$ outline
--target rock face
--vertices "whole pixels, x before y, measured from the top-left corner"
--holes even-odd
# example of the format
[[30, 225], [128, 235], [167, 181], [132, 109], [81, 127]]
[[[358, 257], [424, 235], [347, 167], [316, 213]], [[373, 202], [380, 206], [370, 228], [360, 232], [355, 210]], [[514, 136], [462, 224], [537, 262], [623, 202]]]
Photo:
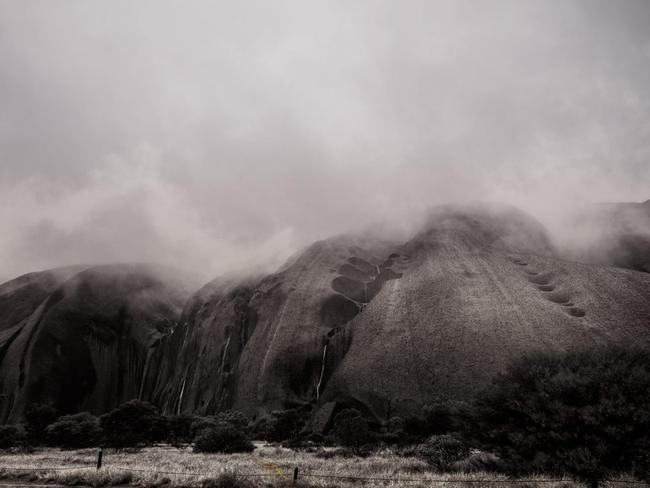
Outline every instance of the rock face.
[[272, 276], [246, 280], [222, 279], [208, 284], [190, 300], [175, 331], [164, 342], [164, 360], [153, 397], [167, 413], [190, 412], [208, 413], [233, 407], [255, 417], [274, 409], [313, 404], [321, 411], [335, 411], [334, 405], [353, 405], [379, 421], [391, 414], [410, 413], [436, 398], [468, 399], [512, 359], [530, 348], [560, 350], [605, 342], [650, 341], [650, 275], [634, 271], [568, 262], [557, 258], [542, 227], [526, 215], [506, 207], [490, 209], [448, 207], [435, 210], [423, 231], [404, 244], [345, 236], [315, 243]]
[[226, 276], [207, 284], [186, 301], [181, 288], [148, 269], [121, 266], [39, 273], [0, 286], [0, 420], [16, 419], [30, 402], [52, 401], [62, 411], [87, 409], [98, 414], [130, 398], [150, 399], [165, 413], [212, 413], [233, 407], [255, 418], [271, 410], [314, 405], [312, 425], [318, 430], [342, 406], [354, 406], [376, 421], [414, 412], [435, 399], [466, 399], [485, 386], [511, 360], [529, 349], [562, 350], [607, 342], [636, 343], [650, 341], [650, 273], [559, 259], [543, 228], [530, 217], [510, 207], [442, 207], [435, 210], [421, 232], [404, 242], [384, 241], [376, 237], [341, 236], [312, 244], [271, 275], [245, 278]]
[[174, 327], [187, 294], [180, 285], [176, 286], [158, 271], [148, 266], [99, 266], [86, 269], [70, 268], [26, 275], [0, 286], [0, 421], [17, 421], [30, 403], [51, 403], [62, 413], [86, 410], [100, 414], [126, 400], [150, 395], [156, 373], [151, 360], [162, 337]]

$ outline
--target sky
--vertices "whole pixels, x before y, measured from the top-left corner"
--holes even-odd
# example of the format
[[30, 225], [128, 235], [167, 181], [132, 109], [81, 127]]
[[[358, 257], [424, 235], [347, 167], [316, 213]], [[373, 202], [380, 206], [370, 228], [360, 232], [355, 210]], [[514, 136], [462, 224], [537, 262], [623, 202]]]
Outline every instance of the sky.
[[329, 1], [184, 1], [0, 0], [0, 280], [59, 265], [144, 261], [156, 262], [195, 271], [208, 279], [225, 272], [259, 266], [272, 268], [309, 242], [386, 221], [406, 228], [429, 206], [448, 202], [490, 200], [514, 204], [549, 222], [575, 206], [597, 201], [646, 201], [650, 196], [650, 4], [647, 0]]

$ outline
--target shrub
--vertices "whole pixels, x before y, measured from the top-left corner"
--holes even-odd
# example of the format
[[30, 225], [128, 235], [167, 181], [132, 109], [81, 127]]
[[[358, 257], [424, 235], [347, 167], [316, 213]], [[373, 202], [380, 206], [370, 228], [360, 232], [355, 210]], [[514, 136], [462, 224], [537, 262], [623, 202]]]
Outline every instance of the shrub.
[[45, 440], [45, 430], [47, 426], [54, 422], [58, 417], [56, 409], [52, 406], [48, 404], [32, 404], [25, 412], [25, 420], [27, 432], [33, 442], [39, 443]]
[[340, 411], [335, 417], [333, 423], [333, 434], [336, 440], [343, 446], [358, 447], [368, 443], [373, 439], [369, 429], [367, 421], [358, 410], [350, 408]]
[[470, 407], [468, 403], [452, 400], [441, 400], [423, 407], [421, 415], [409, 416], [404, 419], [402, 428], [404, 433], [412, 440], [416, 441], [426, 439], [434, 435], [438, 435], [458, 432], [466, 422], [470, 411]]
[[421, 416], [411, 415], [405, 418], [403, 422], [403, 433], [411, 439], [419, 440], [420, 439], [424, 439], [429, 436], [428, 430], [428, 426], [425, 418]]
[[451, 470], [454, 464], [466, 458], [470, 453], [469, 447], [462, 441], [452, 435], [444, 434], [430, 437], [425, 443], [418, 447], [416, 451], [417, 455], [438, 471], [442, 472]]
[[438, 401], [428, 405], [423, 408], [423, 416], [426, 423], [426, 431], [431, 435], [437, 435], [446, 434], [460, 430], [464, 420], [469, 412], [470, 407], [467, 403], [453, 400], [448, 400], [444, 401]]
[[230, 473], [223, 473], [217, 478], [204, 480], [202, 484], [202, 488], [253, 488], [256, 486], [252, 482], [244, 478], [239, 477], [234, 474]]
[[158, 416], [155, 407], [149, 403], [136, 400], [124, 403], [112, 411], [100, 417], [100, 424], [103, 431], [106, 444], [115, 447], [131, 447], [150, 442], [156, 437], [155, 428], [158, 424]]
[[57, 421], [50, 425], [46, 429], [46, 436], [49, 444], [55, 446], [70, 448], [76, 448], [91, 447], [96, 445], [100, 442], [102, 434], [102, 430], [99, 423], [99, 419], [87, 412], [60, 417]]
[[176, 445], [182, 443], [191, 443], [194, 437], [192, 434], [192, 425], [198, 418], [194, 416], [185, 414], [175, 415], [166, 417], [167, 427], [167, 439], [171, 444]]
[[474, 472], [480, 472], [484, 473], [489, 472], [503, 472], [505, 468], [503, 461], [494, 454], [482, 451], [475, 451], [470, 453], [470, 455], [461, 461], [454, 463], [454, 469], [458, 471], [467, 473]]
[[212, 452], [225, 453], [248, 452], [254, 451], [255, 447], [248, 438], [245, 433], [229, 424], [220, 424], [215, 427], [205, 429], [199, 433], [194, 441], [194, 452]]
[[514, 363], [506, 372], [495, 380], [492, 390], [482, 396], [477, 402], [471, 437], [487, 450], [495, 452], [514, 474], [539, 471], [555, 474], [570, 474], [595, 486], [599, 480], [630, 471], [641, 473], [648, 471], [648, 458], [643, 456], [650, 446], [650, 351], [614, 346], [608, 346], [588, 350], [559, 354], [531, 354]]
[[27, 434], [24, 428], [19, 425], [0, 425], [0, 449], [6, 449], [16, 447], [21, 447], [25, 445], [27, 440]]
[[299, 408], [294, 409], [280, 410], [271, 412], [270, 417], [264, 422], [260, 423], [264, 430], [258, 433], [264, 438], [269, 441], [274, 442], [291, 441], [295, 443], [299, 442], [301, 432], [306, 423], [308, 413], [305, 409]]
[[217, 420], [213, 417], [209, 416], [207, 417], [196, 417], [193, 421], [190, 426], [190, 433], [192, 440], [205, 430], [216, 428], [218, 424]]
[[249, 420], [242, 412], [235, 410], [228, 410], [220, 413], [216, 417], [217, 422], [225, 422], [230, 424], [239, 429], [244, 429], [248, 426]]

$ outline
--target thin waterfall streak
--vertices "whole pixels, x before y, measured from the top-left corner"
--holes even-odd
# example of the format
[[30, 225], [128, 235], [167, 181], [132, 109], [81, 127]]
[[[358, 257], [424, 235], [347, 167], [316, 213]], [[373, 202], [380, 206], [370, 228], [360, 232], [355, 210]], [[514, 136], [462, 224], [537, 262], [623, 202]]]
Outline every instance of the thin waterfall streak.
[[316, 389], [316, 396], [317, 400], [319, 399], [320, 391], [321, 386], [324, 375], [326, 362], [326, 356], [328, 344], [325, 344], [323, 350], [322, 363], [320, 375], [318, 383]]

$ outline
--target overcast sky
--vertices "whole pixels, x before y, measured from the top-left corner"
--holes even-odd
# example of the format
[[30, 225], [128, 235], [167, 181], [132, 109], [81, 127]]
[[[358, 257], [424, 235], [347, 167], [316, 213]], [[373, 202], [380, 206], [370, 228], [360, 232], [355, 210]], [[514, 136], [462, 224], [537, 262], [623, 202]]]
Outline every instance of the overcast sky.
[[607, 200], [641, 201], [650, 198], [650, 3], [646, 0], [306, 1], [20, 1], [0, 0], [0, 279], [35, 270], [72, 263], [157, 261], [200, 271], [206, 276], [261, 263], [276, 263], [306, 243], [386, 218], [404, 223], [429, 205], [449, 201], [490, 199], [513, 203], [547, 218], [576, 203]]

